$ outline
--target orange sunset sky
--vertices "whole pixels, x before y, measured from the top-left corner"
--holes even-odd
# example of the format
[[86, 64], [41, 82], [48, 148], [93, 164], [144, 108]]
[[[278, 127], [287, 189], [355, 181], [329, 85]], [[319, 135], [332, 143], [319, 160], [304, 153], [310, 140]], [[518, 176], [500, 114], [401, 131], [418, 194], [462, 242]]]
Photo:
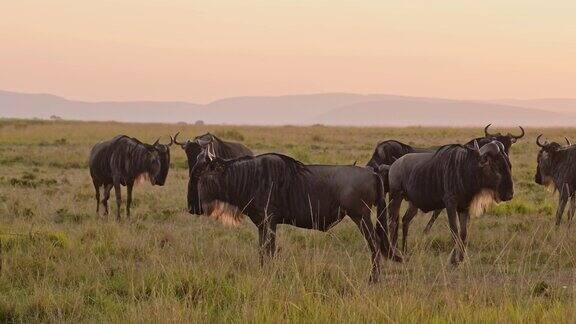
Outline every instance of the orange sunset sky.
[[164, 1], [128, 0], [105, 1], [51, 0], [7, 0], [0, 3], [0, 90], [50, 93], [83, 100], [184, 100], [202, 103], [228, 96], [336, 92], [381, 93], [472, 99], [559, 97], [576, 97], [576, 0], [539, 1], [527, 0], [446, 0], [406, 1], [366, 0], [201, 0]]

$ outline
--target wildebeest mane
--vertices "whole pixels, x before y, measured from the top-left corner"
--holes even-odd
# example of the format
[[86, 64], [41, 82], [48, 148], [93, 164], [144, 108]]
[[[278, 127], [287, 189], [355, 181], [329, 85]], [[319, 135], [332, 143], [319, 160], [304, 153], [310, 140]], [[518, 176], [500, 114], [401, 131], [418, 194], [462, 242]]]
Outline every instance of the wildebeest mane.
[[[219, 190], [223, 195], [222, 200], [232, 204], [241, 209], [250, 204], [255, 197], [270, 197], [272, 202], [276, 205], [281, 205], [285, 208], [300, 206], [302, 201], [306, 196], [306, 175], [309, 171], [305, 165], [290, 157], [275, 153], [268, 153], [253, 157], [242, 157], [226, 161], [227, 166], [222, 178]], [[262, 204], [267, 202], [257, 202]]]
[[149, 157], [151, 153], [144, 143], [134, 138], [123, 135], [115, 140], [116, 154], [112, 154], [111, 164], [116, 167], [117, 170], [122, 170], [121, 174], [124, 182], [128, 181], [132, 178], [135, 178], [145, 171], [149, 162]]
[[440, 147], [434, 154], [433, 158], [423, 165], [418, 171], [422, 176], [411, 178], [409, 185], [422, 188], [427, 188], [431, 193], [443, 195], [445, 190], [449, 190], [453, 192], [462, 193], [471, 192], [471, 190], [480, 186], [477, 176], [474, 171], [479, 162], [474, 156], [474, 150], [466, 146], [458, 144], [449, 144]]
[[[566, 183], [572, 186], [576, 185], [576, 147], [566, 147], [558, 150], [555, 154], [556, 164], [555, 162], [556, 167], [553, 168], [552, 173], [552, 177], [554, 182], [554, 186], [556, 191], [560, 190], [562, 186]], [[572, 188], [572, 190], [576, 189], [576, 188]]]

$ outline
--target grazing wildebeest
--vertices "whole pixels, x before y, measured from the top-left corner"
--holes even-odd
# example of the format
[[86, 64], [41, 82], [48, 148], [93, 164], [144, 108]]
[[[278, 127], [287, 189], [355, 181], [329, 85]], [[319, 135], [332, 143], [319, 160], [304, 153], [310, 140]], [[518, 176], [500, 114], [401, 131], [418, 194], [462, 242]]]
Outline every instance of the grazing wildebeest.
[[123, 135], [119, 135], [110, 140], [98, 143], [91, 150], [89, 161], [90, 171], [96, 194], [97, 207], [96, 211], [99, 212], [100, 198], [100, 187], [104, 187], [104, 196], [101, 202], [105, 208], [105, 214], [108, 215], [108, 201], [112, 187], [114, 186], [117, 205], [117, 219], [120, 220], [121, 197], [121, 186], [127, 186], [126, 214], [130, 218], [130, 208], [132, 200], [132, 192], [134, 184], [139, 180], [149, 179], [152, 185], [164, 186], [169, 169], [170, 159], [170, 147], [173, 142], [172, 136], [170, 144], [160, 144], [158, 139], [153, 145], [143, 143], [137, 139]]
[[568, 214], [568, 222], [570, 223], [576, 211], [576, 146], [572, 146], [569, 140], [565, 138], [568, 147], [562, 147], [559, 143], [555, 142], [548, 143], [547, 141], [543, 143], [540, 142], [542, 134], [537, 137], [536, 143], [541, 148], [538, 154], [537, 161], [538, 164], [535, 176], [535, 183], [546, 186], [553, 186], [554, 190], [559, 192], [559, 203], [556, 215], [556, 225], [560, 225], [562, 218], [568, 199], [570, 199], [570, 208]]
[[177, 141], [178, 133], [174, 136], [175, 143], [181, 146], [187, 156], [189, 171], [189, 177], [187, 198], [188, 210], [190, 214], [202, 214], [201, 204], [198, 198], [198, 191], [197, 186], [198, 178], [198, 174], [192, 172], [197, 162], [199, 154], [205, 149], [210, 146], [215, 155], [224, 159], [230, 159], [245, 156], [253, 156], [253, 152], [244, 145], [240, 143], [224, 141], [209, 133], [204, 134], [196, 137], [192, 140], [187, 140], [183, 143]]
[[[434, 153], [413, 153], [405, 155], [392, 164], [388, 171], [388, 184], [390, 192], [390, 225], [392, 249], [396, 246], [398, 235], [398, 222], [400, 205], [403, 199], [409, 201], [413, 209], [420, 209], [426, 212], [439, 209], [447, 209], [450, 228], [456, 245], [451, 258], [452, 264], [457, 264], [462, 261], [464, 257], [467, 232], [467, 224], [470, 212], [474, 214], [481, 212], [489, 203], [510, 200], [513, 196], [513, 184], [511, 174], [511, 165], [503, 146], [500, 142], [494, 141], [479, 148], [477, 142], [472, 149], [467, 146], [455, 144], [447, 145], [440, 148]], [[404, 236], [404, 247], [407, 238]], [[460, 221], [460, 230], [457, 228]]]
[[347, 215], [351, 218], [361, 231], [371, 251], [372, 261], [371, 282], [379, 279], [381, 250], [399, 262], [399, 257], [390, 253], [387, 231], [387, 226], [378, 225], [375, 231], [371, 218], [371, 207], [377, 205], [378, 215], [384, 215], [386, 204], [383, 195], [381, 178], [369, 169], [353, 166], [306, 165], [287, 156], [273, 153], [227, 160], [214, 157], [208, 152], [209, 159], [200, 172], [199, 185], [199, 195], [205, 214], [220, 219], [227, 218], [237, 221], [245, 214], [258, 227], [261, 252], [261, 264], [268, 257], [272, 257], [275, 252], [276, 228], [278, 224], [287, 224], [302, 228], [326, 231], [337, 224]]

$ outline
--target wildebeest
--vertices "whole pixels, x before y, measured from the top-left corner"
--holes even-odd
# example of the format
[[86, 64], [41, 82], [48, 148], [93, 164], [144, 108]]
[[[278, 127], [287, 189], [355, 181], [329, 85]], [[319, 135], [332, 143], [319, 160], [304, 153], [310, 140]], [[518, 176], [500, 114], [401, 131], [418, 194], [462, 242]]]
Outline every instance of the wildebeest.
[[89, 161], [90, 171], [96, 194], [97, 207], [95, 211], [99, 212], [100, 200], [100, 188], [104, 187], [104, 196], [101, 202], [105, 208], [105, 214], [108, 215], [108, 201], [112, 187], [114, 186], [117, 205], [117, 219], [120, 220], [121, 197], [121, 186], [127, 186], [126, 214], [130, 218], [130, 208], [132, 200], [132, 192], [134, 184], [139, 180], [148, 179], [152, 185], [163, 186], [168, 175], [170, 160], [170, 147], [173, 143], [172, 136], [169, 144], [160, 144], [158, 139], [154, 144], [147, 144], [126, 135], [119, 135], [110, 140], [98, 143], [91, 150]]
[[537, 137], [536, 142], [540, 149], [537, 159], [537, 168], [535, 176], [535, 182], [540, 185], [553, 186], [554, 190], [559, 192], [559, 203], [556, 215], [556, 225], [560, 225], [562, 218], [568, 199], [570, 199], [570, 208], [568, 214], [568, 221], [570, 223], [576, 211], [576, 146], [572, 146], [569, 140], [565, 138], [568, 147], [562, 147], [559, 143], [555, 142], [548, 143], [548, 142], [541, 143], [542, 133]]
[[[387, 140], [378, 144], [367, 166], [371, 167], [376, 170], [383, 165], [390, 165], [402, 156], [409, 153], [429, 153], [437, 151], [438, 147], [421, 148], [413, 147], [407, 144], [394, 140]], [[491, 124], [488, 124], [484, 129], [485, 136], [476, 138], [469, 141], [463, 145], [474, 147], [475, 141], [481, 147], [495, 140], [503, 144], [505, 153], [509, 154], [511, 146], [524, 136], [525, 132], [522, 126], [519, 126], [521, 133], [520, 135], [514, 135], [510, 133], [504, 135], [501, 133], [491, 133], [488, 131]], [[417, 210], [409, 208], [402, 219], [403, 231], [409, 231], [410, 222], [417, 213]], [[435, 210], [431, 216], [423, 232], [428, 234], [442, 210]]]
[[377, 205], [378, 215], [383, 215], [386, 205], [383, 195], [381, 178], [369, 169], [353, 166], [306, 165], [287, 156], [274, 153], [269, 153], [251, 157], [243, 157], [230, 160], [225, 160], [215, 157], [208, 161], [200, 172], [199, 185], [199, 196], [205, 214], [217, 218], [228, 217], [238, 221], [245, 214], [258, 227], [261, 253], [261, 264], [268, 257], [274, 256], [277, 224], [287, 224], [302, 228], [326, 231], [338, 223], [347, 215], [351, 218], [361, 231], [371, 251], [372, 261], [371, 282], [379, 279], [381, 251], [400, 262], [399, 258], [390, 253], [386, 226], [377, 225], [375, 230], [371, 218], [371, 207]]
[[[520, 135], [514, 135], [510, 133], [504, 135], [500, 133], [489, 133], [488, 129], [492, 124], [488, 124], [484, 129], [485, 136], [476, 138], [471, 140], [465, 144], [466, 146], [473, 147], [475, 142], [481, 147], [493, 141], [497, 141], [503, 144], [504, 151], [508, 156], [512, 145], [525, 136], [525, 131], [522, 126], [519, 126], [521, 133]], [[429, 231], [439, 215], [440, 215], [441, 210], [438, 210], [433, 213], [424, 231], [425, 233]], [[415, 211], [411, 211], [406, 214], [411, 215]]]
[[[370, 160], [368, 161], [367, 166], [378, 172], [384, 172], [384, 166], [390, 166], [398, 159], [403, 156], [410, 153], [431, 153], [436, 151], [439, 147], [432, 147], [424, 148], [414, 147], [396, 140], [387, 140], [379, 143], [376, 147]], [[434, 211], [432, 216], [424, 231], [426, 234], [430, 230], [433, 224], [442, 210], [441, 209]], [[417, 213], [417, 210], [408, 210], [403, 218], [413, 213]]]
[[198, 155], [209, 146], [215, 155], [223, 159], [230, 159], [245, 156], [253, 156], [253, 152], [244, 145], [240, 143], [224, 141], [209, 133], [204, 134], [196, 137], [192, 140], [187, 140], [183, 143], [176, 140], [179, 133], [174, 135], [174, 142], [182, 147], [187, 156], [189, 172], [189, 177], [187, 199], [188, 211], [192, 214], [202, 214], [201, 204], [198, 198], [197, 181], [198, 183], [198, 174], [192, 172], [198, 160]]
[[[441, 147], [434, 153], [413, 153], [405, 155], [391, 165], [388, 174], [388, 182], [390, 193], [390, 230], [393, 249], [397, 244], [399, 209], [403, 199], [408, 200], [414, 209], [418, 208], [425, 212], [446, 208], [448, 215], [449, 223], [456, 245], [451, 257], [451, 263], [456, 264], [462, 261], [464, 257], [467, 232], [467, 224], [470, 212], [475, 213], [481, 212], [488, 203], [511, 200], [513, 196], [513, 184], [511, 174], [511, 165], [503, 146], [500, 142], [494, 141], [480, 148], [476, 142], [473, 149], [465, 145], [453, 144]], [[460, 224], [460, 231], [458, 227], [458, 220]]]

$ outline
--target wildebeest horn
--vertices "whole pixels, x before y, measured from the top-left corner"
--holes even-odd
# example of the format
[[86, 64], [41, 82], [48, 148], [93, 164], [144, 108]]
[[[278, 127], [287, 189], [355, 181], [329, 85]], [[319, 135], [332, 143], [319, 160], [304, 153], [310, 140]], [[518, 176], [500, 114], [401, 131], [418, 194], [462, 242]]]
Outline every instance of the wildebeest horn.
[[489, 125], [486, 125], [484, 129], [485, 135], [486, 137], [493, 136], [495, 135], [489, 133], [488, 130], [491, 125], [492, 124], [487, 124]]
[[160, 138], [159, 138], [151, 145], [155, 146], [159, 144], [159, 142]]
[[511, 134], [509, 135], [516, 139], [520, 139], [520, 138], [524, 137], [525, 133], [525, 131], [522, 126], [519, 126], [519, 129], [520, 127], [522, 133], [520, 134], [522, 135], [516, 136]]
[[178, 136], [180, 132], [178, 132], [174, 135], [173, 142], [178, 145], [183, 146], [185, 145], [185, 143], [179, 142], [177, 140], [177, 136]]
[[543, 135], [544, 134], [540, 134], [537, 136], [536, 143], [539, 147], [544, 147], [548, 144], [545, 142], [546, 143], [542, 143], [541, 144], [540, 139]]
[[568, 146], [571, 146], [572, 145], [570, 141], [566, 136], [565, 139]]

